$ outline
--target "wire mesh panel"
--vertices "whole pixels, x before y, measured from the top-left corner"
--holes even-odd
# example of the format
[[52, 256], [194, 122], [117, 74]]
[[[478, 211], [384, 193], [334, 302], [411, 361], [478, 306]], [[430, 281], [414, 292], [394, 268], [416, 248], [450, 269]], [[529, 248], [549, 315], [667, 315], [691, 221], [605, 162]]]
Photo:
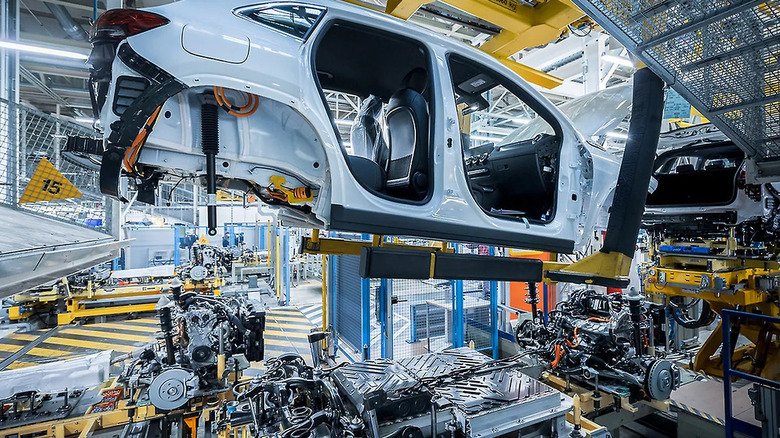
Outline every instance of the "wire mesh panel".
[[396, 302], [393, 306], [393, 358], [398, 359], [434, 351], [438, 351], [452, 346], [452, 335], [453, 296], [451, 280], [401, 280], [397, 279], [391, 281], [393, 297]]
[[[93, 136], [92, 130], [74, 123], [48, 115], [34, 109], [0, 100], [0, 202], [6, 205], [110, 233], [110, 201], [99, 192], [99, 163], [86, 156], [81, 156], [64, 150], [68, 135]], [[59, 195], [62, 199], [46, 200], [46, 195]]]
[[[490, 281], [463, 281], [464, 337], [464, 343], [467, 347], [471, 345], [478, 350], [486, 350], [492, 348], [491, 331], [491, 320]], [[458, 253], [489, 256], [489, 247], [485, 245], [458, 245]]]
[[775, 55], [780, 48], [780, 6], [775, 2], [748, 0], [705, 0], [697, 2], [656, 0], [574, 0], [574, 2], [684, 97], [757, 161], [780, 160], [780, 68]]

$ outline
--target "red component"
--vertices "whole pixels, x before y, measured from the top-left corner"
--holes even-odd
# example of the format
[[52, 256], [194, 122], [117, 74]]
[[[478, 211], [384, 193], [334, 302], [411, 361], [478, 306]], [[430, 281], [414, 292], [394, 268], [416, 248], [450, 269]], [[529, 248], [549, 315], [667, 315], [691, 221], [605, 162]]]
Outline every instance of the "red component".
[[131, 9], [112, 9], [102, 14], [93, 25], [90, 36], [90, 41], [101, 40], [121, 40], [134, 35], [168, 24], [170, 20], [156, 13], [141, 10]]

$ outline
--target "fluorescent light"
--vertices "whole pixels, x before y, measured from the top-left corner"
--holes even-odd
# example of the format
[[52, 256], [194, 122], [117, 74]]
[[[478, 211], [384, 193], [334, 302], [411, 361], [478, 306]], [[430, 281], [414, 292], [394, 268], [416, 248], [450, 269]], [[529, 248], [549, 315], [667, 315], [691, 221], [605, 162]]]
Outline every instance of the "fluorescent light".
[[74, 121], [80, 123], [89, 123], [91, 124], [95, 122], [96, 121], [94, 118], [88, 117], [78, 117], [74, 118]]
[[70, 51], [22, 43], [6, 41], [0, 40], [0, 48], [40, 54], [73, 59], [86, 60], [90, 57], [86, 54]]
[[470, 135], [470, 139], [480, 141], [492, 141], [501, 140], [498, 138], [486, 136], [474, 135]]
[[635, 67], [630, 59], [619, 56], [611, 55], [607, 54], [607, 55], [602, 56], [602, 60], [623, 66], [630, 67]]
[[511, 133], [513, 129], [511, 128], [502, 128], [489, 126], [477, 127], [476, 130], [483, 133], [499, 135], [505, 136]]
[[626, 133], [613, 131], [607, 133], [606, 136], [610, 138], [626, 140], [628, 139], [628, 134]]
[[350, 120], [342, 119], [335, 119], [335, 123], [339, 125], [349, 125], [349, 126], [353, 125], [354, 122]]

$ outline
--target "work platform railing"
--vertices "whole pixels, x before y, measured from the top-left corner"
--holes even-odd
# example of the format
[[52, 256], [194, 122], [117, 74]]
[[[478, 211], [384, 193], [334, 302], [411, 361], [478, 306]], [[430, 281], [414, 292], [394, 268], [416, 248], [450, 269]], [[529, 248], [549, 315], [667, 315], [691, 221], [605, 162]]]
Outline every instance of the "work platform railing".
[[780, 176], [780, 64], [776, 58], [780, 46], [780, 4], [770, 0], [706, 0], [693, 2], [669, 0], [572, 0], [588, 15], [691, 103], [696, 108], [742, 148], [756, 161], [758, 177]]
[[[733, 350], [731, 335], [732, 324], [737, 320], [751, 320], [763, 322], [767, 325], [780, 325], [780, 318], [776, 317], [731, 310], [722, 311], [723, 342], [722, 351], [726, 353], [721, 354], [723, 361], [723, 373], [725, 420], [726, 437], [731, 438], [737, 432], [753, 437], [772, 436], [777, 436], [777, 418], [770, 423], [769, 429], [774, 428], [774, 433], [762, 434], [762, 429], [755, 425], [733, 417], [732, 406], [732, 378], [738, 378], [762, 385], [775, 391], [780, 391], [780, 382], [751, 374], [732, 368], [733, 362], [732, 354]], [[775, 412], [770, 412], [769, 415], [775, 415]]]
[[[55, 219], [88, 227], [106, 233], [111, 233], [111, 215], [112, 201], [101, 194], [99, 188], [99, 163], [90, 158], [64, 152], [68, 136], [93, 136], [95, 131], [71, 121], [44, 113], [32, 108], [0, 99], [0, 204]], [[43, 159], [47, 160], [78, 190], [82, 196], [63, 199], [24, 203], [23, 194]], [[56, 185], [40, 188], [55, 191], [59, 189]]]

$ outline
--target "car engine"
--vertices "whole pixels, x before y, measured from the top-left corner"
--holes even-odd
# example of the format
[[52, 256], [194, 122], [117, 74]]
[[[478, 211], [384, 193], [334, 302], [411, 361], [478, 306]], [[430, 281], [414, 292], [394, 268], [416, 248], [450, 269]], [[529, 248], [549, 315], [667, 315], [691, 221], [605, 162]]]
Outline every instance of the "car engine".
[[265, 313], [260, 310], [260, 304], [239, 296], [229, 298], [203, 295], [191, 292], [182, 293], [180, 283], [175, 282], [171, 301], [164, 297], [158, 305], [162, 337], [161, 341], [135, 351], [126, 358], [130, 363], [123, 371], [119, 378], [127, 393], [143, 392], [138, 400], [146, 399], [158, 409], [171, 410], [180, 407], [192, 398], [216, 393], [227, 389], [232, 385], [230, 375], [234, 376], [233, 381], [238, 380], [240, 371], [249, 367], [250, 362], [262, 360], [264, 355], [263, 333], [265, 324]]
[[515, 333], [517, 342], [529, 354], [533, 354], [551, 373], [575, 379], [589, 386], [628, 398], [632, 401], [644, 399], [666, 400], [672, 391], [680, 385], [680, 370], [670, 362], [645, 353], [648, 346], [654, 344], [656, 336], [660, 331], [656, 323], [662, 315], [661, 307], [642, 301], [638, 293], [604, 295], [591, 290], [573, 292], [568, 300], [560, 302], [550, 314], [548, 323], [528, 320], [518, 325]]
[[555, 436], [565, 433], [565, 413], [573, 406], [570, 398], [519, 371], [520, 364], [512, 359], [492, 361], [482, 354], [467, 348], [460, 348], [398, 360], [380, 359], [339, 365], [329, 369], [307, 366], [302, 358], [295, 354], [286, 354], [268, 361], [265, 375], [238, 384], [234, 389], [235, 401], [225, 403], [216, 411], [216, 432], [248, 430], [251, 436], [274, 436], [288, 438], [319, 437], [386, 437], [401, 438], [460, 437], [489, 438], [515, 432], [524, 437]]
[[190, 263], [181, 269], [180, 274], [182, 278], [188, 278], [196, 281], [200, 281], [210, 277], [226, 276], [230, 272], [234, 256], [232, 252], [216, 246], [210, 245], [204, 245], [196, 243], [190, 249]]

